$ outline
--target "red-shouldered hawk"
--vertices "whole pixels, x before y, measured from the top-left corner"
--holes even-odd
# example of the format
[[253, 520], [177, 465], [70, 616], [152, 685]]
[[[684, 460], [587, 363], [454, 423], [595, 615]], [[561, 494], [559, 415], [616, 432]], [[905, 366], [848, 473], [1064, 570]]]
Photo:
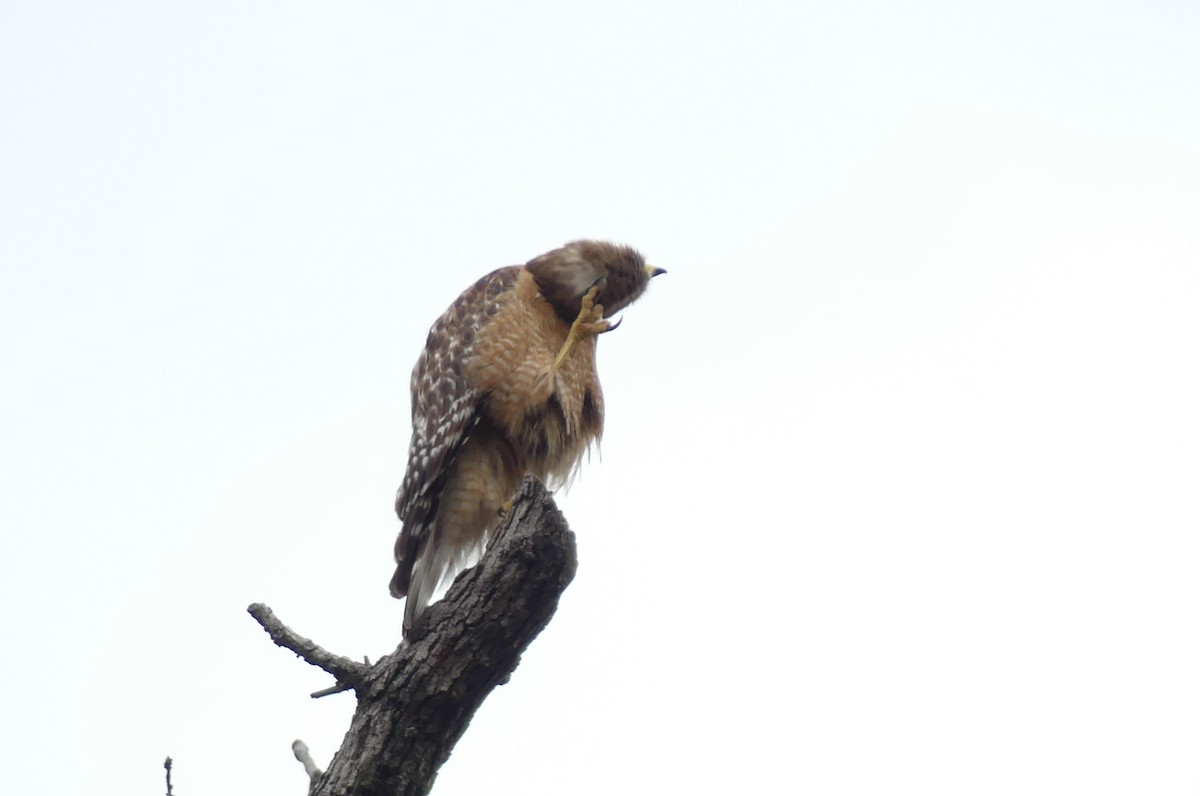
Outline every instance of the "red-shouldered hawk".
[[519, 266], [504, 267], [485, 276], [462, 294], [433, 325], [412, 375], [412, 436], [406, 474], [396, 496], [396, 510], [403, 524], [395, 545], [396, 570], [389, 587], [395, 598], [407, 597], [404, 619], [405, 636], [421, 616], [437, 587], [480, 551], [523, 476], [531, 472], [553, 488], [566, 482], [591, 444], [601, 439], [604, 404], [595, 365], [596, 336], [617, 326], [606, 319], [638, 298], [661, 269], [647, 266], [639, 252], [625, 246], [587, 240], [570, 243]]

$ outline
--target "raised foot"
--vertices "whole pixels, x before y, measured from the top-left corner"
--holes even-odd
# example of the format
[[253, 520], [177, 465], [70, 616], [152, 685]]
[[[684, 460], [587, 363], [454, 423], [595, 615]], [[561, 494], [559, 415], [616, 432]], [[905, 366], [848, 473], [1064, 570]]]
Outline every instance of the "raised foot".
[[617, 328], [620, 323], [606, 320], [603, 316], [603, 306], [595, 301], [601, 286], [599, 280], [583, 295], [580, 312], [572, 324], [566, 340], [555, 359], [552, 370], [557, 370], [577, 344], [588, 338]]

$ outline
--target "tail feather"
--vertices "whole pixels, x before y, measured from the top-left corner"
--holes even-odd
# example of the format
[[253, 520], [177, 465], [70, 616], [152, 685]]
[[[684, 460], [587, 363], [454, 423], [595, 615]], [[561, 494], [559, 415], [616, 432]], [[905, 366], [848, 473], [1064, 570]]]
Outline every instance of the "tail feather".
[[432, 596], [433, 588], [427, 586], [423, 580], [418, 580], [414, 588], [411, 588], [406, 600], [403, 621], [403, 635], [406, 639], [410, 634], [413, 628], [423, 615], [428, 606]]
[[407, 579], [406, 598], [404, 614], [403, 633], [406, 638], [420, 619], [429, 605], [436, 590], [448, 572], [450, 562], [444, 551], [435, 546], [432, 550], [426, 548], [416, 560]]
[[403, 563], [398, 566], [392, 582], [394, 590], [402, 585], [407, 596], [404, 615], [404, 633], [406, 637], [424, 613], [439, 588], [451, 580], [453, 576], [477, 562], [486, 544], [489, 529], [485, 529], [478, 537], [464, 544], [460, 541], [456, 544], [444, 538], [439, 528], [429, 535], [429, 541], [420, 547], [413, 562], [404, 575], [406, 569]]

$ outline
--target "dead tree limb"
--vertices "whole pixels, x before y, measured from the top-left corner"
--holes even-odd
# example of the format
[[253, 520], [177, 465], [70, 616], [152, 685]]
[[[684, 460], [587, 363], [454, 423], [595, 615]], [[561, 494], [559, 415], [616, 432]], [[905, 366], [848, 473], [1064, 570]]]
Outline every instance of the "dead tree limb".
[[370, 670], [369, 666], [328, 652], [312, 641], [297, 634], [278, 619], [270, 608], [260, 603], [250, 605], [248, 611], [259, 623], [277, 645], [290, 650], [310, 664], [322, 669], [335, 677], [340, 685], [349, 686], [346, 690], [359, 687], [364, 683]]
[[294, 755], [304, 768], [306, 774], [309, 778], [310, 784], [308, 791], [310, 793], [315, 789], [323, 773], [313, 760], [306, 744], [300, 740], [295, 740], [292, 746]]
[[331, 654], [282, 625], [266, 607], [255, 603], [249, 611], [277, 643], [326, 671], [355, 691], [358, 703], [349, 731], [327, 770], [313, 781], [311, 796], [420, 796], [429, 792], [437, 772], [468, 725], [476, 710], [495, 686], [507, 681], [528, 645], [548, 623], [576, 569], [575, 539], [549, 494], [536, 479], [527, 477], [479, 564], [458, 577], [443, 600], [430, 607], [407, 640], [372, 666]]

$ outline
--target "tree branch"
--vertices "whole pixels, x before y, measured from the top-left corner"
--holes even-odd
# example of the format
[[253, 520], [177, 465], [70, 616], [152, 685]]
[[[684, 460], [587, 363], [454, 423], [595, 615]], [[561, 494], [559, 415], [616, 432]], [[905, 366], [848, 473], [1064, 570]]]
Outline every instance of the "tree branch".
[[314, 789], [319, 779], [323, 773], [315, 763], [312, 758], [307, 746], [302, 740], [295, 740], [292, 745], [293, 752], [296, 758], [302, 765], [310, 780], [310, 792]]
[[290, 650], [307, 662], [333, 675], [340, 683], [356, 689], [364, 683], [371, 667], [341, 656], [330, 653], [309, 639], [300, 636], [280, 621], [269, 607], [261, 603], [256, 603], [249, 606], [248, 611], [263, 628], [277, 645]]
[[264, 605], [251, 606], [251, 612], [276, 642], [347, 683], [356, 678], [357, 709], [343, 743], [324, 774], [318, 774], [310, 793], [317, 796], [423, 796], [429, 792], [437, 773], [480, 705], [496, 685], [507, 682], [526, 648], [552, 618], [561, 595], [576, 571], [575, 539], [548, 493], [536, 478], [526, 477], [479, 564], [458, 576], [443, 600], [430, 607], [399, 648], [370, 667], [329, 653], [283, 626]]

